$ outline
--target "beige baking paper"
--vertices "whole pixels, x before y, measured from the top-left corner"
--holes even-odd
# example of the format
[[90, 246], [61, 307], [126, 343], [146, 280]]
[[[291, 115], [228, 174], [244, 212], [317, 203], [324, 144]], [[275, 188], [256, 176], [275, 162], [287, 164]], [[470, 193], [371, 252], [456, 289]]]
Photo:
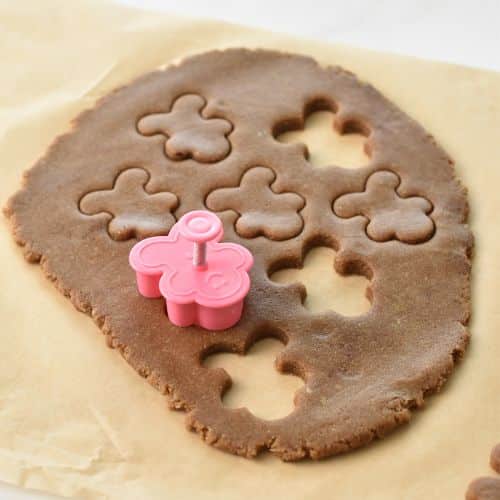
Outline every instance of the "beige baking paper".
[[[418, 412], [409, 426], [362, 450], [321, 462], [283, 463], [268, 455], [255, 460], [243, 459], [215, 450], [184, 429], [182, 414], [167, 411], [165, 399], [144, 381], [116, 353], [105, 346], [104, 338], [89, 318], [77, 311], [44, 277], [38, 266], [27, 264], [10, 236], [5, 220], [0, 221], [0, 306], [1, 328], [0, 357], [0, 479], [21, 486], [79, 498], [240, 500], [258, 497], [278, 499], [346, 499], [421, 500], [462, 498], [469, 480], [487, 472], [490, 447], [500, 440], [500, 241], [500, 74], [316, 43], [215, 22], [188, 20], [98, 3], [57, 0], [0, 3], [0, 204], [19, 187], [23, 170], [31, 165], [56, 135], [68, 129], [70, 119], [102, 95], [142, 73], [192, 53], [227, 46], [262, 46], [309, 54], [325, 64], [341, 64], [372, 83], [429, 130], [456, 160], [458, 174], [469, 190], [471, 222], [477, 241], [474, 263], [472, 345], [441, 395], [429, 399], [427, 409]], [[272, 343], [272, 350], [257, 346], [245, 359], [252, 362], [258, 388], [267, 386], [273, 355], [279, 347]], [[290, 399], [266, 391], [262, 398], [273, 401], [273, 411], [286, 413], [291, 407]], [[237, 380], [242, 359], [218, 359]], [[286, 379], [280, 387], [297, 388], [297, 379]]]

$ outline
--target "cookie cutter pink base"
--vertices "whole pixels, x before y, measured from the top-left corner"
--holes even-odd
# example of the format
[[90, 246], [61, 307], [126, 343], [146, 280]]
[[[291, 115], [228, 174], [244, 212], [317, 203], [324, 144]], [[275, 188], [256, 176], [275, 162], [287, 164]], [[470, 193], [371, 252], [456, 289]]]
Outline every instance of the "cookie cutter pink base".
[[223, 330], [235, 325], [240, 319], [242, 314], [244, 301], [241, 300], [236, 303], [222, 308], [216, 309], [195, 304], [176, 304], [170, 301], [166, 304], [168, 316], [171, 322], [178, 326], [183, 327], [193, 325], [197, 325], [210, 330]]
[[[241, 317], [244, 301], [243, 299], [235, 303], [224, 307], [217, 308], [202, 306], [195, 303], [181, 304], [166, 300], [167, 314], [171, 322], [178, 326], [184, 327], [192, 325], [198, 325], [207, 329], [216, 330], [227, 329], [237, 323]], [[149, 276], [141, 273], [137, 273], [137, 282], [139, 293], [145, 297], [150, 298], [157, 298], [161, 296], [159, 285], [160, 276]]]
[[129, 256], [130, 265], [136, 272], [138, 290], [140, 294], [148, 298], [164, 297], [168, 316], [171, 322], [180, 327], [195, 325], [212, 330], [226, 329], [237, 323], [241, 317], [245, 297], [250, 289], [250, 281], [248, 273], [253, 263], [252, 255], [248, 250], [240, 245], [219, 242], [223, 235], [222, 223], [215, 214], [205, 211], [194, 211], [186, 214], [174, 225], [168, 236], [148, 238], [136, 244], [132, 249]]

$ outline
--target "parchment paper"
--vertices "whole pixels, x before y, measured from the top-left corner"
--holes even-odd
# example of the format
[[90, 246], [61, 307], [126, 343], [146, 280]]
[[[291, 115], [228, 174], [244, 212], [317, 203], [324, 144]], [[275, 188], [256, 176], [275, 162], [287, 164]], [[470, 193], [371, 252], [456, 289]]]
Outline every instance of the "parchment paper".
[[269, 456], [251, 461], [217, 451], [183, 428], [183, 415], [167, 411], [165, 399], [134, 372], [117, 353], [105, 347], [103, 336], [89, 318], [75, 311], [68, 300], [59, 294], [37, 266], [27, 264], [10, 236], [5, 221], [0, 222], [0, 313], [1, 321], [0, 364], [0, 480], [63, 495], [90, 498], [149, 499], [249, 499], [258, 496], [279, 499], [462, 499], [468, 481], [488, 471], [488, 452], [500, 438], [500, 332], [499, 290], [500, 134], [500, 74], [310, 42], [214, 22], [188, 20], [97, 3], [56, 0], [0, 3], [0, 54], [2, 81], [0, 88], [0, 204], [18, 188], [22, 174], [80, 110], [90, 107], [98, 97], [144, 72], [194, 52], [225, 46], [264, 46], [309, 54], [326, 64], [339, 63], [372, 83], [433, 133], [457, 162], [458, 174], [470, 191], [471, 221], [477, 241], [474, 265], [472, 343], [466, 357], [440, 396], [429, 399], [428, 408], [416, 414], [411, 424], [384, 440], [359, 451], [318, 463], [284, 464]]

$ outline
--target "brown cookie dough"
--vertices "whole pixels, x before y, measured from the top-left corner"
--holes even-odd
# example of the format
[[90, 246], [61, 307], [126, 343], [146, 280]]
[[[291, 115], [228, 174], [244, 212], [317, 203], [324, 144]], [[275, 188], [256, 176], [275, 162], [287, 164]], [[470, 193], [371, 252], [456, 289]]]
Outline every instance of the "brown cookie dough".
[[470, 484], [467, 490], [466, 495], [466, 500], [500, 500], [500, 479], [496, 478], [483, 477], [475, 480]]
[[[6, 209], [15, 237], [30, 261], [40, 261], [44, 272], [79, 309], [91, 315], [105, 334], [109, 345], [116, 348], [141, 375], [170, 398], [171, 407], [187, 411], [187, 425], [213, 446], [249, 457], [267, 449], [285, 460], [325, 457], [362, 446], [410, 419], [411, 410], [422, 405], [425, 397], [441, 388], [468, 342], [470, 252], [473, 240], [466, 224], [467, 206], [465, 192], [456, 179], [452, 161], [427, 132], [366, 83], [339, 67], [322, 68], [311, 58], [261, 50], [232, 49], [194, 56], [175, 66], [148, 74], [107, 96], [76, 120], [72, 131], [58, 139], [26, 175], [23, 187], [10, 201]], [[106, 231], [110, 216], [104, 204], [83, 214], [80, 200], [89, 193], [109, 191], [126, 169], [141, 168], [149, 174], [146, 193], [170, 193], [167, 203], [176, 219], [189, 210], [206, 208], [205, 201], [222, 188], [239, 188], [244, 174], [257, 166], [271, 170], [274, 178], [263, 202], [262, 187], [245, 186], [244, 212], [259, 213], [238, 230], [236, 198], [224, 197], [221, 215], [227, 239], [249, 247], [253, 254], [252, 285], [240, 324], [222, 333], [172, 326], [165, 315], [163, 301], [146, 299], [138, 294], [133, 273], [128, 264], [128, 253], [136, 240], [117, 241]], [[277, 337], [286, 344], [275, 362], [278, 370], [302, 376], [306, 385], [295, 397], [295, 410], [285, 418], [266, 422], [244, 409], [226, 409], [220, 398], [231, 382], [225, 371], [203, 367], [203, 357], [219, 351], [244, 353], [258, 338]], [[313, 314], [303, 307], [304, 288], [298, 284], [278, 285], [268, 275], [284, 266], [300, 266], [306, 251], [318, 244], [336, 249], [335, 269], [344, 274], [363, 274], [371, 280], [371, 310], [362, 316], [346, 317], [332, 311]], [[354, 129], [366, 135], [370, 164], [348, 170], [334, 165], [319, 169], [309, 164], [304, 146], [277, 142], [278, 133], [302, 127], [307, 114], [318, 109], [335, 111], [335, 128], [342, 133]], [[366, 191], [368, 178], [387, 171], [398, 179], [392, 216], [383, 213], [382, 240], [405, 231], [405, 199], [424, 199], [411, 209], [411, 225], [418, 210], [418, 232], [405, 232], [405, 238], [376, 241], [366, 233], [368, 209], [357, 207], [362, 216], [338, 217], [333, 210], [339, 197]], [[127, 207], [128, 236], [141, 234], [149, 219], [143, 212], [144, 205], [128, 202], [139, 195], [131, 192], [120, 206]], [[261, 204], [279, 202], [281, 193], [295, 194], [301, 206], [289, 197], [281, 207], [296, 226], [286, 233], [275, 221], [276, 212]], [[162, 121], [185, 95], [197, 96], [177, 121]], [[206, 140], [204, 123], [217, 118], [217, 144]], [[183, 133], [173, 150], [165, 149], [166, 135]], [[424, 216], [432, 220], [433, 234], [421, 230]], [[142, 122], [148, 116], [155, 116], [154, 121]], [[194, 109], [201, 117], [188, 116]]]
[[207, 198], [206, 204], [209, 209], [214, 211], [235, 210], [239, 215], [235, 223], [236, 233], [245, 238], [253, 238], [262, 234], [268, 238], [276, 240], [285, 240], [293, 237], [300, 233], [303, 227], [303, 221], [299, 214], [305, 203], [301, 196], [294, 193], [275, 193], [272, 189], [272, 184], [277, 177], [271, 169], [263, 167], [254, 167], [244, 173], [238, 187], [217, 189], [211, 192]]
[[397, 193], [396, 189], [401, 180], [394, 173], [381, 171], [373, 174], [368, 178], [365, 190], [361, 193], [349, 193], [338, 198], [334, 204], [334, 213], [340, 217], [349, 218], [361, 214], [370, 220], [366, 228], [367, 235], [374, 240], [381, 242], [396, 239], [405, 243], [418, 243], [426, 241], [432, 236], [434, 229], [433, 221], [428, 215], [432, 209], [431, 203], [422, 197], [401, 198]]
[[492, 451], [490, 455], [490, 464], [493, 470], [500, 474], [500, 444], [497, 444], [492, 450]]
[[[466, 500], [500, 500], [500, 478], [482, 477], [471, 482], [466, 493]], [[493, 470], [500, 474], [500, 443], [492, 449], [490, 456], [490, 464]]]
[[171, 111], [146, 115], [138, 121], [137, 128], [140, 133], [148, 136], [158, 134], [162, 134], [167, 137], [165, 144], [165, 151], [168, 157], [174, 160], [181, 160], [192, 158], [200, 162], [213, 162], [221, 160], [230, 153], [230, 145], [227, 136], [233, 127], [227, 120], [212, 118], [207, 120], [201, 116], [200, 111], [206, 104], [204, 99], [197, 95], [182, 95], [173, 103]]
[[148, 194], [144, 188], [149, 180], [149, 175], [145, 170], [137, 168], [131, 168], [120, 173], [116, 179], [114, 185], [109, 189], [92, 191], [84, 195], [79, 204], [81, 212], [88, 215], [94, 215], [100, 213], [109, 213], [110, 221], [108, 225], [108, 232], [113, 239], [120, 240], [126, 240], [133, 237], [143, 238], [167, 233], [175, 222], [175, 219], [171, 212], [178, 206], [178, 198], [171, 193], [167, 192]]

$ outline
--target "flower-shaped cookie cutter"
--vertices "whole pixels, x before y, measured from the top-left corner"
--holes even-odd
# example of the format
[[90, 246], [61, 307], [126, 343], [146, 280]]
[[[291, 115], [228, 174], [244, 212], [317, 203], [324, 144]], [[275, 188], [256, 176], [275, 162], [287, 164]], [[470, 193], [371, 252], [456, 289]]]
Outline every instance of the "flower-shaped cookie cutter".
[[181, 327], [195, 325], [212, 330], [221, 330], [231, 327], [239, 321], [242, 313], [244, 299], [250, 288], [250, 279], [248, 273], [253, 264], [252, 254], [245, 248], [235, 243], [220, 242], [223, 236], [223, 228], [220, 219], [213, 213], [201, 210], [186, 213], [172, 228], [168, 235], [148, 238], [137, 243], [130, 252], [129, 261], [136, 274], [139, 293], [148, 298], [165, 297], [167, 314], [172, 323]]

